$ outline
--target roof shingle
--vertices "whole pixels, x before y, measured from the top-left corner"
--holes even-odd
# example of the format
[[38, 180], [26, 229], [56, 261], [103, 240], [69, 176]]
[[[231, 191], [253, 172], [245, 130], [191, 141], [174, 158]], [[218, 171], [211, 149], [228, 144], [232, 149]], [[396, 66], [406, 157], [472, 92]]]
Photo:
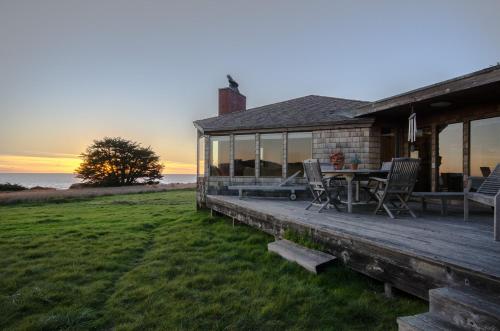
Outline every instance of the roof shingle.
[[205, 132], [262, 129], [286, 128], [319, 126], [346, 123], [364, 122], [362, 119], [353, 118], [351, 111], [361, 106], [370, 103], [365, 101], [329, 97], [313, 95], [307, 96], [237, 112], [215, 117], [194, 121], [194, 124]]

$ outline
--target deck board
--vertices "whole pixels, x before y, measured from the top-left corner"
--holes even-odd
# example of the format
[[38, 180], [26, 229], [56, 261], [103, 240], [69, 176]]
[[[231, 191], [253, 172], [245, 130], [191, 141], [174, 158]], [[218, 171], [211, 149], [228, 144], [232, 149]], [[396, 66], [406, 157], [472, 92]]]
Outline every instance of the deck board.
[[366, 243], [405, 254], [412, 257], [462, 269], [500, 282], [500, 243], [493, 240], [493, 216], [487, 210], [477, 214], [471, 214], [470, 221], [464, 222], [459, 209], [453, 215], [441, 216], [437, 210], [428, 214], [424, 214], [415, 219], [406, 215], [394, 220], [382, 215], [373, 215], [368, 208], [351, 214], [330, 210], [320, 213], [313, 210], [305, 210], [307, 202], [276, 199], [249, 198], [241, 200], [232, 196], [208, 196], [209, 204], [220, 204], [236, 210], [245, 210], [254, 214], [263, 219], [271, 219], [275, 222], [282, 222], [301, 225], [313, 230], [320, 230], [331, 235], [336, 238], [346, 238], [355, 243]]

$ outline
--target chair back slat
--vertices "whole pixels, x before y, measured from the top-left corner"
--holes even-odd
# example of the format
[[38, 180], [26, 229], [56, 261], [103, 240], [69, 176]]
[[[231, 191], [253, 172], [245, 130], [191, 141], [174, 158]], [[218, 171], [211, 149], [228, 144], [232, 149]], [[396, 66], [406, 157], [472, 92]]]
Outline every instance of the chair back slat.
[[420, 159], [404, 158], [394, 158], [391, 163], [391, 165], [387, 179], [387, 192], [398, 192], [411, 194], [415, 185], [417, 179], [420, 163]]
[[486, 177], [484, 181], [479, 188], [478, 187], [477, 193], [488, 195], [496, 195], [500, 190], [500, 162], [490, 174], [488, 177]]
[[491, 169], [488, 167], [480, 167], [480, 171], [481, 171], [483, 177], [488, 177], [491, 173]]
[[318, 190], [316, 189], [322, 190], [326, 189], [320, 166], [319, 160], [315, 159], [308, 159], [303, 162], [304, 172], [310, 186], [312, 190]]
[[380, 170], [387, 171], [389, 171], [391, 168], [392, 162], [390, 161], [386, 162], [383, 162], [381, 166]]

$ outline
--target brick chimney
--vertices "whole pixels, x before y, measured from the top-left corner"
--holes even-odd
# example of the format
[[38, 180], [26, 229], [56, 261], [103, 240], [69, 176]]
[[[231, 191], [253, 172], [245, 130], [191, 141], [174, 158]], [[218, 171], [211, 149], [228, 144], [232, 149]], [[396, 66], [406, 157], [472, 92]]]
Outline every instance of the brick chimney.
[[239, 92], [238, 88], [238, 84], [228, 75], [230, 87], [223, 88], [219, 89], [219, 116], [223, 115], [237, 111], [241, 111], [246, 109], [246, 97]]

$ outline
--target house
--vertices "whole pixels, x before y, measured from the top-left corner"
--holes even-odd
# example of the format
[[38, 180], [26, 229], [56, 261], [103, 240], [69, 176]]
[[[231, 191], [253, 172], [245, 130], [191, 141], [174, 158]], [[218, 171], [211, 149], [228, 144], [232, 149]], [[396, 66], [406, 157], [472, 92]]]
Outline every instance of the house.
[[[394, 287], [429, 301], [429, 312], [397, 319], [400, 330], [500, 330], [500, 245], [490, 237], [494, 227], [489, 207], [482, 209], [465, 223], [461, 209], [456, 208], [451, 215], [441, 215], [437, 210], [423, 211], [418, 219], [406, 218], [393, 219], [373, 214], [373, 209], [357, 208], [355, 214], [334, 211], [322, 213], [305, 209], [307, 201], [289, 201], [285, 199], [237, 199], [227, 186], [241, 183], [262, 184], [277, 182], [302, 169], [302, 160], [314, 157], [328, 163], [331, 152], [343, 151], [347, 164], [354, 155], [361, 159], [360, 167], [378, 169], [383, 162], [399, 156], [411, 156], [421, 159], [417, 191], [462, 191], [465, 177], [483, 176], [500, 161], [500, 64], [482, 70], [373, 102], [318, 96], [308, 96], [246, 110], [246, 99], [235, 86], [219, 89], [219, 116], [193, 122], [198, 131], [198, 177], [197, 204], [278, 238], [294, 233], [306, 236], [351, 269], [383, 282], [387, 294]], [[409, 131], [415, 139], [408, 141]], [[416, 131], [412, 120], [416, 115]]]
[[[481, 168], [493, 168], [500, 160], [500, 64], [482, 70], [373, 102], [312, 95], [250, 109], [246, 109], [246, 97], [239, 92], [237, 85], [219, 89], [219, 116], [194, 121], [198, 134], [197, 172], [198, 176], [198, 205], [203, 206], [207, 194], [232, 194], [226, 189], [229, 184], [265, 184], [278, 182], [302, 168], [301, 161], [308, 158], [316, 158], [323, 162], [329, 162], [330, 153], [341, 150], [346, 156], [346, 163], [356, 155], [361, 161], [360, 168], [378, 168], [382, 162], [389, 161], [394, 157], [410, 155], [421, 159], [421, 168], [416, 191], [462, 191], [464, 178], [468, 176], [481, 176]], [[408, 119], [412, 112], [416, 114], [417, 130], [415, 143], [409, 144], [408, 139]]]

